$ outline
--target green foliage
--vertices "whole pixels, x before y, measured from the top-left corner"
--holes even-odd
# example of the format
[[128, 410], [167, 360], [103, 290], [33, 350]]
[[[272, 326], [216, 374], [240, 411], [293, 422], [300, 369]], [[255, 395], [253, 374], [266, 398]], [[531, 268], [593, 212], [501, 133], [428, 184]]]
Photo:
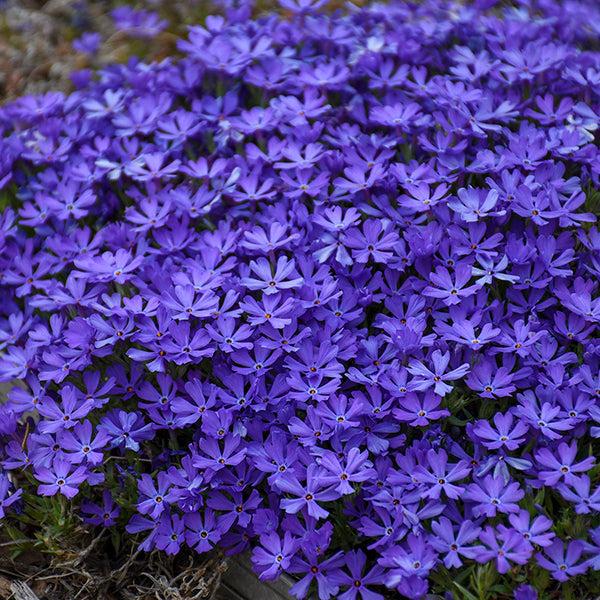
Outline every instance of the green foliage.
[[51, 496], [39, 496], [34, 494], [23, 492], [23, 511], [19, 516], [13, 515], [9, 518], [13, 521], [3, 525], [3, 531], [9, 535], [11, 539], [15, 540], [13, 550], [13, 559], [31, 548], [47, 553], [58, 556], [69, 553], [77, 540], [84, 532], [81, 519], [75, 514], [70, 501], [61, 495]]
[[14, 207], [18, 205], [17, 190], [15, 183], [10, 183], [0, 190], [0, 213], [4, 213], [2, 212], [9, 207]]

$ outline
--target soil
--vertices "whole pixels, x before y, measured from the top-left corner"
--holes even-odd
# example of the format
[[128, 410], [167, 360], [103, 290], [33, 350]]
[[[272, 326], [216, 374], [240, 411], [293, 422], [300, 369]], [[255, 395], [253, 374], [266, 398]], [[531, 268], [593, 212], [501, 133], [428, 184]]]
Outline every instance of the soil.
[[[123, 62], [134, 53], [150, 62], [176, 53], [175, 40], [180, 36], [185, 36], [187, 24], [197, 22], [198, 4], [189, 0], [178, 0], [158, 3], [138, 2], [138, 8], [149, 10], [161, 9], [161, 13], [167, 13], [170, 23], [168, 29], [151, 39], [140, 39], [116, 28], [110, 15], [111, 9], [118, 4], [124, 4], [115, 0], [0, 0], [0, 104], [27, 94], [39, 94], [51, 91], [72, 92], [74, 87], [69, 75], [74, 71], [90, 68], [97, 69], [110, 63]], [[100, 48], [94, 56], [74, 51], [71, 42], [86, 32], [98, 32], [101, 36]], [[136, 7], [134, 0], [128, 3]]]

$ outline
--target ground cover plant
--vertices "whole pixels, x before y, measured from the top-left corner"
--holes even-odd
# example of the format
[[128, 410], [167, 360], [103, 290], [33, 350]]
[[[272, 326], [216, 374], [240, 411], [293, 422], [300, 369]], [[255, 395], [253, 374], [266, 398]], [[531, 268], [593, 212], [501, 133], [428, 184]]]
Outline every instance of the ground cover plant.
[[[87, 526], [113, 543], [174, 555], [187, 548], [203, 554], [218, 546], [231, 555], [250, 548], [256, 572], [264, 580], [292, 573], [296, 597], [353, 598], [583, 598], [600, 592], [600, 469], [596, 462], [600, 432], [600, 295], [596, 279], [600, 271], [598, 114], [600, 13], [594, 2], [391, 2], [330, 12], [324, 0], [280, 0], [281, 11], [254, 16], [248, 3], [224, 4], [225, 14], [210, 16], [176, 44], [181, 57], [148, 64], [138, 59], [72, 74], [76, 92], [24, 96], [0, 109], [0, 350], [0, 381], [22, 380], [1, 408], [1, 511], [7, 533], [19, 539], [35, 525], [46, 525], [38, 541], [49, 546]], [[112, 18], [128, 32], [149, 37], [167, 27], [148, 2], [148, 9], [119, 8]], [[76, 42], [79, 52], [95, 53], [98, 38], [85, 36]]]

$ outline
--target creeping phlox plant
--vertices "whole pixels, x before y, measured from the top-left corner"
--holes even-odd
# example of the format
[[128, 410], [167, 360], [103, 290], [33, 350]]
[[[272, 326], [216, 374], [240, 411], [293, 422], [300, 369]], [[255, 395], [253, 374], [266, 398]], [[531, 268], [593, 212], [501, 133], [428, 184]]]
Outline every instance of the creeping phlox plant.
[[249, 5], [237, 5], [195, 27], [177, 44], [184, 57], [149, 65], [136, 60], [75, 77], [76, 93], [25, 97], [1, 109], [0, 176], [3, 209], [0, 219], [0, 381], [22, 380], [1, 408], [0, 514], [12, 519], [37, 496], [57, 497], [87, 524], [135, 533], [140, 549], [176, 553], [186, 546], [203, 554], [218, 545], [232, 554], [251, 548], [255, 571], [265, 580], [292, 573], [295, 596], [371, 600], [446, 592], [449, 598], [514, 597], [521, 600], [600, 589], [600, 469], [595, 458], [600, 446], [600, 232], [594, 224], [599, 207], [600, 15], [596, 1], [523, 0], [514, 8], [498, 2], [395, 2], [328, 14], [322, 0], [281, 0], [283, 13], [249, 19]]

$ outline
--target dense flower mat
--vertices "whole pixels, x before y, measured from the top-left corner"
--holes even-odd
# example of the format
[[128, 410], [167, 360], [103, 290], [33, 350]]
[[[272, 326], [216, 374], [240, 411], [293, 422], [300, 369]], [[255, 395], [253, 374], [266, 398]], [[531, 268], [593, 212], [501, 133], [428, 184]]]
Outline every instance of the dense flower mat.
[[515, 9], [489, 0], [462, 4], [432, 0], [417, 4], [400, 1], [332, 14], [319, 11], [322, 1], [284, 0], [285, 15], [249, 19], [247, 6], [208, 19], [177, 44], [185, 58], [148, 65], [134, 59], [95, 74], [74, 74], [78, 92], [24, 97], [0, 110], [0, 350], [0, 381], [25, 380], [28, 389], [14, 388], [0, 412], [2, 459], [0, 514], [17, 514], [34, 495], [64, 495], [88, 523], [140, 534], [141, 548], [177, 553], [184, 544], [202, 553], [218, 544], [233, 553], [252, 548], [256, 572], [267, 580], [285, 571], [298, 577], [292, 592], [302, 599], [314, 588], [321, 599], [383, 599], [387, 587], [416, 599], [431, 590], [469, 599], [464, 574], [494, 597], [535, 598], [586, 572], [587, 590], [600, 591], [594, 571], [600, 569], [599, 479], [600, 395], [600, 233], [596, 227], [600, 157], [596, 142], [600, 110], [600, 15], [596, 2], [521, 1]]

